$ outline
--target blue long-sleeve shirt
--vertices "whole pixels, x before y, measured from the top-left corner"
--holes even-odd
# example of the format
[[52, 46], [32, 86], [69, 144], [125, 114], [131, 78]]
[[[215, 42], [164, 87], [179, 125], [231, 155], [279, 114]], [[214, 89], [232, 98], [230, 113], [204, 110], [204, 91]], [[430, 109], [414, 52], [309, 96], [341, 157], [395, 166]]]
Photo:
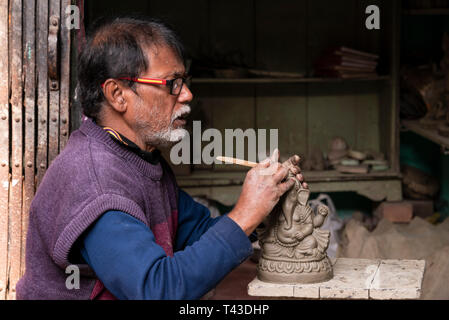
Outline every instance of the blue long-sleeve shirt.
[[213, 219], [208, 209], [195, 201], [186, 193], [180, 189], [178, 207], [178, 228], [174, 245], [174, 257], [168, 257], [162, 247], [157, 244], [153, 233], [145, 224], [124, 212], [116, 211], [108, 211], [95, 223], [82, 240], [81, 253], [83, 258], [110, 292], [119, 299], [198, 299], [213, 288], [227, 274], [246, 259], [252, 252], [252, 247], [248, 238], [241, 228], [229, 217], [223, 216]]

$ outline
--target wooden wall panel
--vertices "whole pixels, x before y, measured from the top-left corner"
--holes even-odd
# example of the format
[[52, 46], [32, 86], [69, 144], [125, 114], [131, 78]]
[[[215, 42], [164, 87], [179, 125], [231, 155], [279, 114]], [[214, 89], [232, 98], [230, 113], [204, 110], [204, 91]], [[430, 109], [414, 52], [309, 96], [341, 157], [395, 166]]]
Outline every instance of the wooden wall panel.
[[[244, 2], [236, 0], [226, 1], [221, 0], [219, 1], [209, 1], [209, 43], [213, 45], [213, 49], [228, 56], [228, 63], [232, 62], [244, 64], [250, 66], [255, 64], [255, 41], [254, 34], [255, 30], [254, 15], [254, 0]], [[221, 85], [212, 87], [211, 97], [214, 97], [209, 106], [212, 110], [212, 126], [222, 132], [223, 140], [223, 154], [225, 151], [225, 129], [239, 128], [243, 130], [256, 127], [255, 118], [255, 89], [253, 85], [243, 84], [231, 84], [227, 85]], [[243, 170], [240, 167], [231, 165], [214, 165], [215, 170]], [[228, 17], [233, 17], [231, 21]]]
[[8, 7], [8, 1], [2, 1], [0, 4], [0, 300], [6, 299], [7, 273], [8, 243], [8, 220], [9, 210], [8, 206], [10, 181], [9, 172], [9, 137], [10, 139], [9, 130], [9, 73], [8, 32], [9, 28], [8, 21], [9, 12]]
[[[59, 153], [59, 128], [60, 112], [59, 108], [60, 90], [60, 85], [58, 82], [54, 88], [53, 85], [54, 85], [50, 80], [49, 103], [49, 137], [48, 156], [48, 160], [49, 166]], [[50, 0], [49, 7], [49, 27], [54, 24], [61, 23], [61, 5], [60, 0]], [[61, 31], [61, 27], [59, 27], [59, 32]], [[62, 75], [59, 73], [59, 79]]]
[[37, 15], [36, 38], [37, 88], [37, 106], [38, 110], [37, 115], [37, 138], [36, 161], [37, 170], [36, 185], [38, 186], [44, 175], [48, 162], [47, 158], [48, 154], [48, 71], [47, 63], [48, 51], [48, 0], [39, 0], [37, 3]]
[[24, 31], [23, 42], [23, 51], [24, 94], [25, 122], [24, 168], [24, 180], [23, 197], [22, 220], [21, 263], [21, 275], [23, 275], [25, 268], [25, 258], [26, 236], [28, 228], [29, 212], [31, 202], [35, 192], [35, 133], [36, 83], [36, 65], [35, 52], [36, 44], [35, 37], [36, 5], [35, 0], [24, 0], [24, 5], [23, 9], [24, 15], [23, 27]]
[[[0, 212], [0, 299], [16, 299], [16, 284], [25, 271], [26, 236], [28, 228], [29, 212], [37, 185], [42, 178], [47, 167], [49, 139], [48, 106], [48, 32], [49, 8], [47, 0], [11, 0], [0, 3]], [[56, 121], [51, 129], [53, 135], [67, 129], [67, 135], [62, 135], [67, 141], [69, 126], [69, 75], [70, 31], [66, 30], [59, 39], [62, 85], [57, 81], [57, 87], [62, 88], [61, 103], [59, 99], [59, 89], [55, 91], [51, 101], [53, 115], [66, 119], [60, 123]], [[59, 16], [61, 10], [70, 4], [70, 0], [52, 0], [52, 11]], [[59, 153], [58, 135], [51, 143], [53, 156]], [[59, 108], [60, 102], [64, 107]], [[63, 1], [62, 6], [59, 1]]]
[[63, 150], [68, 140], [69, 134], [69, 122], [70, 94], [70, 58], [71, 38], [70, 36], [71, 32], [66, 23], [68, 15], [66, 12], [66, 8], [70, 5], [71, 1], [69, 0], [61, 0], [61, 31], [60, 35], [61, 39], [61, 45], [60, 50], [61, 54], [60, 75], [60, 92], [59, 115], [59, 151]]
[[[272, 1], [265, 0], [256, 2], [255, 10], [256, 36], [256, 53], [257, 67], [266, 70], [303, 73], [307, 73], [307, 1]], [[279, 129], [278, 143], [282, 158], [292, 154], [305, 154], [307, 150], [307, 126], [306, 91], [307, 85], [280, 84], [257, 85], [256, 98], [256, 118], [258, 128], [271, 129]]]
[[307, 152], [307, 132], [306, 85], [299, 85], [290, 84], [286, 85], [259, 85], [257, 89], [257, 97], [256, 101], [257, 111], [257, 127], [260, 129], [267, 129], [267, 136], [270, 129], [278, 129], [278, 143], [281, 154], [281, 158], [287, 157], [292, 154], [305, 155]]
[[208, 31], [209, 15], [209, 0], [203, 0], [187, 1], [181, 0], [175, 0], [171, 1], [148, 1], [148, 8], [150, 16], [166, 20], [172, 25], [179, 34], [186, 48], [187, 52], [197, 54], [205, 50], [209, 44], [209, 35]]
[[216, 0], [214, 1], [209, 1], [209, 42], [216, 52], [227, 56], [228, 62], [239, 62], [250, 66], [255, 64], [255, 24], [254, 20], [255, 14], [255, 0], [248, 0], [244, 1], [234, 0]]
[[309, 153], [312, 147], [316, 146], [321, 148], [323, 152], [327, 151], [329, 141], [336, 136], [340, 136], [344, 138], [350, 146], [356, 145], [355, 130], [357, 121], [356, 116], [355, 98], [351, 83], [329, 84], [322, 83], [309, 85], [308, 108], [307, 121], [309, 122], [308, 131]]
[[[225, 129], [235, 129], [239, 128], [244, 131], [250, 128], [254, 129], [256, 127], [255, 122], [255, 114], [254, 87], [250, 85], [227, 84], [223, 86], [216, 86], [212, 88], [212, 99], [209, 98], [209, 107], [213, 108], [212, 112], [212, 127], [219, 130], [222, 134], [223, 140], [223, 155], [225, 152]], [[246, 170], [240, 166], [237, 166], [225, 164], [222, 165], [216, 164], [213, 169], [220, 170]], [[234, 157], [236, 154], [236, 144], [234, 140]], [[245, 151], [245, 160], [248, 156]], [[245, 145], [248, 143], [245, 140]]]
[[380, 128], [380, 121], [379, 117], [380, 101], [379, 97], [380, 83], [353, 83], [353, 89], [355, 93], [355, 112], [356, 116], [355, 133], [356, 140], [354, 146], [358, 150], [372, 150], [378, 152], [380, 151], [380, 139], [381, 135]]
[[258, 68], [265, 70], [304, 73], [307, 71], [307, 48], [306, 44], [307, 30], [307, 0], [296, 1], [284, 0], [279, 1], [259, 0], [255, 4], [255, 25], [256, 30], [255, 37], [256, 64]]
[[22, 0], [11, 0], [10, 5], [10, 61], [11, 97], [12, 123], [11, 163], [12, 167], [12, 177], [10, 190], [9, 209], [9, 235], [8, 266], [9, 288], [7, 295], [7, 299], [15, 299], [15, 286], [20, 277], [21, 250], [22, 206], [23, 162], [23, 146], [22, 142], [23, 136], [22, 126], [23, 116], [23, 100], [22, 63]]
[[308, 3], [307, 13], [308, 17], [307, 42], [309, 55], [308, 56], [308, 65], [311, 70], [313, 65], [316, 60], [322, 54], [324, 49], [331, 46], [345, 45], [351, 47], [356, 46], [356, 17], [355, 13], [357, 9], [357, 0], [341, 0], [337, 1], [317, 0], [309, 0]]

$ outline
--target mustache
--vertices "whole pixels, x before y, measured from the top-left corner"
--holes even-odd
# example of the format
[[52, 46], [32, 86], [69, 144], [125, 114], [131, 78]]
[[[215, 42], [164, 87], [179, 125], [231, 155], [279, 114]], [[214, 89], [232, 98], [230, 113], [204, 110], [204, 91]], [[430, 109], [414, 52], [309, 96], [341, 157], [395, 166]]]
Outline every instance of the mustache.
[[191, 107], [188, 105], [182, 105], [181, 108], [174, 113], [171, 120], [172, 124], [177, 118], [184, 117], [185, 117], [189, 115], [191, 111]]

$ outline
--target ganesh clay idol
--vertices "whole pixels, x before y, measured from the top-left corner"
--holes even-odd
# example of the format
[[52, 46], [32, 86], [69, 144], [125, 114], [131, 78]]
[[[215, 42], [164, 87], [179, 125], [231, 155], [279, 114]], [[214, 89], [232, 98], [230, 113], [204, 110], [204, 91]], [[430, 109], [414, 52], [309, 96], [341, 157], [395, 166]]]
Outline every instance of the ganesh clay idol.
[[324, 222], [329, 212], [329, 208], [324, 205], [318, 206], [316, 214], [307, 203], [310, 193], [308, 189], [303, 188], [300, 182], [296, 180], [295, 185], [283, 198], [280, 203], [267, 218], [264, 223], [265, 227], [257, 230], [261, 249], [261, 254], [258, 266], [258, 278], [262, 281], [276, 283], [313, 283], [327, 281], [333, 277], [332, 265], [326, 253], [329, 244], [330, 232], [318, 229]]

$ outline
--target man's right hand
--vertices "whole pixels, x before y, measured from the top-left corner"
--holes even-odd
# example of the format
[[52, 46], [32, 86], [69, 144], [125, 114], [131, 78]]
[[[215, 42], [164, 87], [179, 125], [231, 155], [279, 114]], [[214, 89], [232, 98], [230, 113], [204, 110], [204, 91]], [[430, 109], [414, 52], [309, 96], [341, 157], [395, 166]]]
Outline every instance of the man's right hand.
[[256, 228], [270, 213], [278, 202], [282, 195], [290, 189], [295, 183], [294, 177], [285, 181], [283, 180], [288, 176], [289, 169], [279, 163], [279, 151], [276, 149], [271, 157], [262, 162], [248, 172], [243, 185], [241, 194], [233, 210], [227, 216], [234, 220], [248, 236], [253, 232]]

